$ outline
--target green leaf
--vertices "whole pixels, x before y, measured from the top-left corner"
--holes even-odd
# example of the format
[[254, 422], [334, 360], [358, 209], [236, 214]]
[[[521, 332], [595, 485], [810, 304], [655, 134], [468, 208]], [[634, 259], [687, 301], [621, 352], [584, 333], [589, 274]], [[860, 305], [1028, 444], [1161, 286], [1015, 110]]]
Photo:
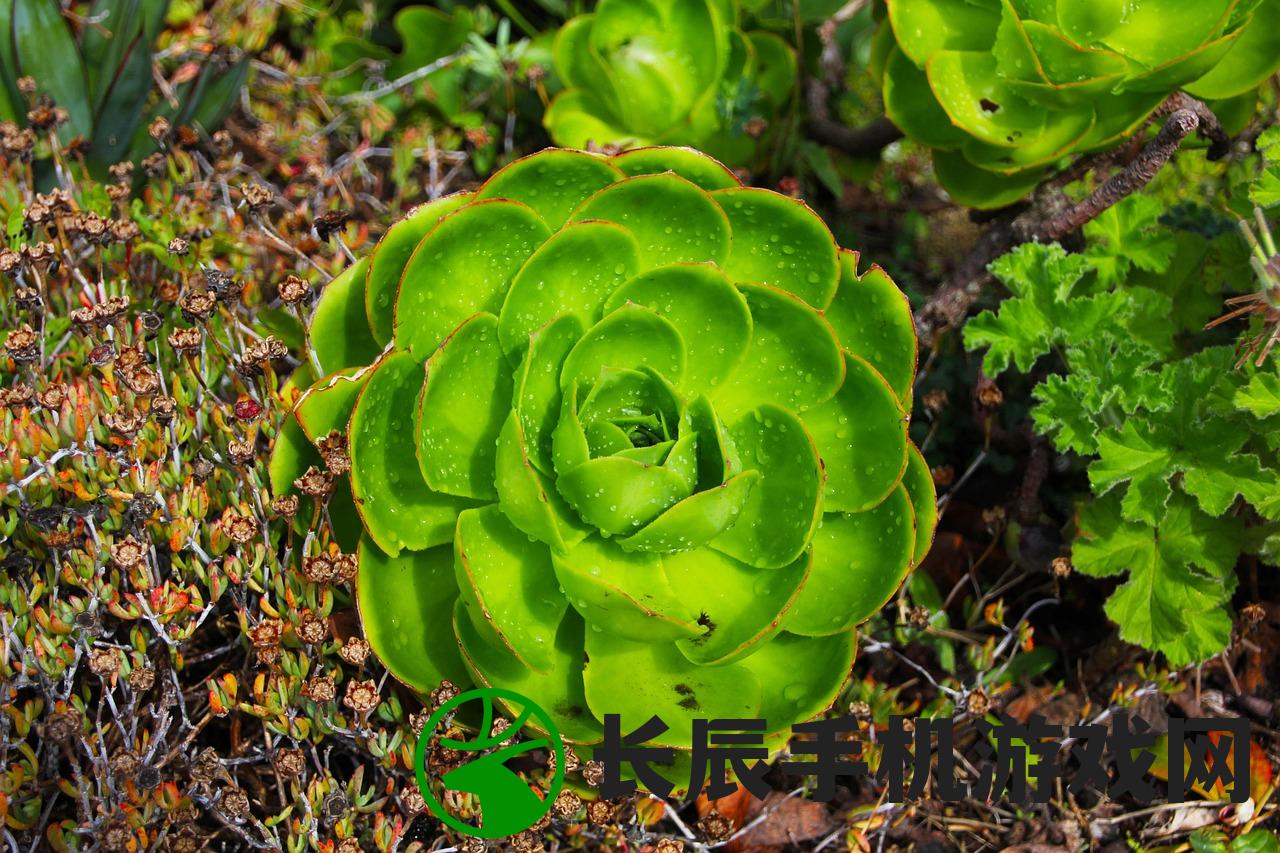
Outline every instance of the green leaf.
[[600, 191], [586, 201], [572, 216], [571, 222], [600, 219], [618, 223], [633, 233], [640, 248], [641, 270], [682, 262], [698, 263], [710, 261], [722, 267], [728, 255], [730, 240], [730, 227], [724, 211], [699, 187], [673, 173], [624, 179]]
[[799, 411], [803, 411], [831, 398], [839, 388], [844, 378], [844, 359], [834, 330], [821, 314], [793, 295], [768, 286], [745, 284], [739, 286], [751, 311], [752, 329], [750, 345], [733, 373], [711, 393], [710, 398], [722, 416], [728, 418], [751, 409], [764, 401]]
[[322, 371], [329, 374], [348, 367], [369, 365], [377, 358], [382, 349], [375, 340], [370, 330], [364, 308], [364, 284], [370, 263], [367, 259], [362, 259], [341, 272], [325, 286], [310, 321], [309, 338]]
[[682, 653], [693, 662], [704, 665], [722, 665], [736, 661], [750, 654], [775, 635], [809, 575], [811, 557], [806, 553], [790, 565], [779, 569], [757, 569], [712, 549], [697, 549], [662, 555], [661, 560], [666, 577], [675, 593], [696, 616], [701, 633], [677, 643]]
[[668, 553], [696, 548], [710, 541], [730, 527], [736, 522], [760, 476], [757, 471], [746, 471], [719, 485], [708, 488], [678, 502], [632, 535], [620, 540], [619, 544], [626, 549], [659, 553]]
[[358, 368], [350, 368], [326, 377], [314, 384], [299, 398], [294, 409], [294, 414], [305, 435], [313, 444], [317, 444], [330, 433], [336, 431], [345, 436], [355, 403], [367, 380], [370, 371]]
[[427, 361], [425, 383], [416, 416], [417, 456], [424, 479], [433, 490], [462, 497], [492, 500], [498, 498], [494, 483], [494, 462], [498, 437], [511, 411], [512, 383], [510, 369], [499, 345], [497, 317], [482, 312], [466, 320]]
[[558, 591], [548, 549], [531, 545], [526, 535], [512, 525], [495, 504], [481, 508], [465, 510], [458, 515], [454, 565], [460, 597], [472, 624], [480, 636], [505, 648], [525, 666], [544, 673], [553, 666], [555, 636], [567, 606], [566, 600]]
[[724, 272], [734, 280], [769, 284], [798, 297], [817, 309], [826, 308], [835, 293], [840, 273], [835, 240], [821, 219], [802, 202], [767, 190], [743, 187], [717, 191], [711, 195], [720, 204], [728, 218], [733, 238]]
[[352, 413], [349, 434], [352, 491], [367, 532], [384, 552], [396, 557], [402, 549], [423, 550], [451, 541], [459, 512], [474, 505], [473, 501], [434, 492], [427, 485], [414, 461], [416, 441], [414, 430], [408, 429], [405, 420], [415, 409], [424, 378], [422, 365], [409, 353], [394, 350], [380, 358], [373, 369]]
[[624, 177], [623, 173], [603, 157], [580, 151], [548, 149], [515, 161], [492, 176], [478, 191], [476, 199], [503, 198], [521, 202], [529, 206], [553, 232], [561, 228], [575, 209], [590, 196]]
[[805, 412], [801, 418], [812, 435], [821, 455], [826, 476], [824, 507], [826, 511], [859, 512], [880, 504], [898, 485], [906, 465], [908, 416], [903, 410], [896, 394], [872, 366], [858, 357], [846, 354], [846, 375], [840, 390], [829, 400]]
[[1198, 509], [1190, 498], [1176, 493], [1157, 525], [1123, 520], [1118, 501], [1113, 495], [1090, 503], [1079, 514], [1080, 535], [1073, 548], [1073, 562], [1083, 573], [1100, 578], [1128, 573], [1127, 580], [1106, 603], [1107, 615], [1119, 625], [1122, 639], [1163, 653], [1172, 665], [1181, 666], [1202, 661], [1222, 651], [1230, 640], [1232, 622], [1227, 605], [1236, 580], [1232, 571], [1239, 553], [1240, 521], [1234, 518], [1214, 519]]
[[908, 463], [902, 482], [912, 506], [915, 537], [912, 560], [912, 566], [919, 565], [927, 554], [933, 542], [938, 519], [936, 489], [931, 472], [924, 457], [915, 444], [908, 444]]
[[559, 473], [556, 483], [558, 490], [568, 503], [585, 520], [609, 536], [631, 534], [689, 495], [691, 491], [690, 485], [680, 474], [665, 466], [646, 463], [618, 456], [608, 456], [594, 459]]
[[819, 521], [824, 477], [817, 448], [802, 421], [787, 409], [766, 402], [731, 425], [729, 432], [740, 457], [743, 470], [758, 470], [763, 478], [753, 489], [735, 524], [709, 544], [713, 547], [745, 563], [760, 568], [780, 568], [794, 562], [807, 546]]
[[561, 735], [573, 744], [593, 744], [602, 741], [603, 728], [588, 708], [583, 686], [584, 628], [582, 619], [571, 609], [567, 610], [556, 632], [547, 671], [541, 672], [525, 666], [506, 650], [487, 641], [473, 625], [460, 599], [454, 609], [453, 626], [462, 655], [478, 684], [510, 689], [530, 698], [551, 715]]
[[1016, 297], [1004, 300], [997, 313], [985, 311], [967, 322], [964, 329], [964, 339], [967, 349], [990, 348], [984, 358], [984, 371], [993, 376], [1003, 371], [1013, 362], [1021, 372], [1029, 372], [1037, 359], [1062, 343], [1087, 339], [1098, 330], [1114, 325], [1114, 318], [1126, 303], [1126, 296], [1114, 292], [1082, 297], [1072, 292], [1088, 268], [1088, 261], [1080, 255], [1069, 255], [1059, 246], [1028, 243], [1003, 256], [992, 265], [993, 272]]
[[840, 250], [841, 274], [838, 290], [824, 314], [837, 333], [841, 346], [846, 352], [866, 360], [881, 374], [898, 396], [905, 409], [910, 407], [916, 370], [918, 344], [910, 305], [906, 297], [883, 269], [873, 264], [862, 276], [857, 273], [859, 255], [855, 252]]
[[93, 131], [92, 112], [89, 101], [86, 74], [80, 53], [58, 0], [8, 0], [13, 4], [12, 27], [12, 43], [15, 53], [17, 76], [30, 76], [36, 80], [41, 93], [49, 96], [68, 113], [68, 121], [58, 134], [65, 140], [77, 135], [91, 136]]
[[529, 345], [529, 336], [558, 317], [573, 314], [586, 329], [600, 319], [606, 299], [639, 269], [638, 248], [630, 232], [617, 224], [601, 221], [587, 221], [566, 226], [538, 248], [516, 275], [503, 303], [499, 320], [499, 335], [504, 351], [514, 363]]
[[847, 631], [876, 613], [897, 591], [912, 564], [916, 542], [911, 502], [905, 489], [900, 486], [877, 507], [862, 513], [825, 513], [812, 539], [813, 564], [809, 580], [785, 621], [785, 628], [792, 633], [811, 636], [823, 636]]
[[[564, 361], [582, 335], [584, 326], [574, 315], [565, 315], [532, 333], [529, 347], [515, 375], [513, 394], [513, 405], [519, 417], [529, 459], [537, 470], [549, 476], [553, 471], [553, 433], [562, 405], [560, 378]], [[501, 341], [501, 319], [499, 331]]]
[[685, 349], [684, 370], [679, 386], [690, 395], [707, 392], [734, 371], [747, 348], [752, 335], [752, 320], [746, 299], [717, 268], [709, 264], [679, 264], [652, 269], [629, 281], [611, 295], [605, 304], [606, 315], [628, 304], [644, 306], [673, 325], [679, 334]]
[[590, 631], [607, 630], [610, 634], [639, 642], [661, 642], [699, 636], [702, 632], [696, 621], [697, 613], [691, 611], [689, 601], [669, 584], [663, 564], [657, 555], [629, 552], [598, 536], [591, 536], [564, 553], [553, 556], [555, 575], [569, 602], [583, 617]]
[[1248, 384], [1236, 391], [1233, 401], [1237, 409], [1248, 411], [1256, 417], [1265, 418], [1280, 413], [1280, 375], [1273, 370], [1264, 372], [1260, 371], [1250, 377]]
[[765, 687], [758, 717], [766, 719], [768, 731], [783, 731], [789, 735], [791, 724], [812, 719], [830, 709], [851, 675], [857, 638], [853, 631], [816, 638], [802, 637], [783, 631], [761, 646], [753, 654], [735, 664], [735, 668], [746, 671]]
[[501, 510], [515, 526], [528, 535], [548, 545], [557, 553], [579, 542], [589, 531], [567, 505], [556, 489], [552, 480], [535, 467], [530, 457], [527, 440], [517, 413], [512, 411], [499, 437], [495, 462], [495, 483]]
[[404, 270], [396, 303], [394, 338], [398, 349], [410, 352], [424, 362], [451, 331], [476, 312], [498, 313], [515, 274], [536, 249], [551, 235], [544, 223], [530, 208], [517, 202], [496, 199], [468, 204], [441, 220], [420, 243]]
[[605, 368], [650, 368], [669, 381], [679, 383], [686, 367], [685, 344], [676, 327], [653, 310], [638, 305], [627, 305], [612, 312], [583, 335], [566, 357], [560, 375], [560, 385], [563, 390], [578, 382], [585, 387], [597, 381]]
[[364, 304], [369, 326], [378, 345], [383, 346], [391, 340], [393, 332], [395, 300], [405, 268], [418, 244], [442, 218], [473, 200], [474, 193], [460, 192], [425, 203], [414, 208], [409, 215], [393, 224], [375, 247], [365, 279]]
[[632, 177], [672, 172], [709, 192], [734, 187], [741, 186], [739, 179], [725, 166], [713, 158], [692, 148], [667, 146], [632, 149], [614, 156], [611, 162], [625, 174]]
[[1083, 227], [1091, 246], [1084, 254], [1089, 258], [1102, 283], [1111, 286], [1119, 285], [1133, 267], [1156, 273], [1167, 272], [1177, 248], [1173, 234], [1158, 221], [1165, 208], [1158, 199], [1144, 195], [1132, 195], [1106, 210]]
[[583, 675], [587, 702], [595, 715], [620, 714], [622, 732], [632, 732], [656, 714], [669, 729], [648, 743], [688, 749], [692, 746], [693, 719], [756, 718], [762, 702], [762, 688], [759, 679], [740, 665], [709, 667], [693, 663], [672, 643], [633, 642], [608, 633], [587, 630], [585, 643], [587, 660]]
[[428, 693], [446, 679], [466, 690], [471, 680], [460, 655], [450, 622], [459, 591], [453, 573], [453, 548], [447, 544], [424, 551], [406, 551], [395, 557], [386, 556], [367, 536], [361, 540], [358, 553], [357, 602], [364, 635], [381, 661], [395, 677], [421, 693]]

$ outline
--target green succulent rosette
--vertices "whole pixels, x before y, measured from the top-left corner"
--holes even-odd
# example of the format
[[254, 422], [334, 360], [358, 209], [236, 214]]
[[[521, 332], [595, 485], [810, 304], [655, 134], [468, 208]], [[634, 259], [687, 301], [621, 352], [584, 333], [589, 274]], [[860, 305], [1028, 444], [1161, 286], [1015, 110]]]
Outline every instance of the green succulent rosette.
[[916, 357], [914, 327], [905, 297], [877, 266], [859, 273], [857, 254], [839, 249], [823, 222], [800, 201], [742, 185], [723, 165], [688, 148], [650, 148], [610, 157], [552, 148], [504, 167], [478, 190], [432, 201], [390, 228], [373, 253], [327, 286], [309, 331], [324, 376], [304, 392], [274, 451], [273, 480], [284, 490], [334, 428], [348, 437], [351, 469], [330, 507], [353, 501], [359, 533], [358, 603], [366, 637], [391, 673], [422, 693], [447, 680], [516, 690], [550, 711], [566, 740], [588, 751], [601, 740], [603, 715], [617, 712], [628, 732], [656, 713], [670, 726], [665, 744], [688, 750], [694, 718], [765, 717], [777, 746], [793, 724], [826, 710], [847, 679], [855, 650], [855, 627], [883, 605], [929, 546], [935, 519], [933, 481], [906, 433]]
[[959, 201], [981, 207], [1001, 206], [1026, 194], [1061, 157], [1105, 149], [1131, 135], [1171, 93], [1180, 90], [1211, 101], [1248, 96], [1280, 66], [1280, 0], [885, 0], [888, 10], [877, 36], [876, 54], [887, 115], [907, 135], [934, 148], [938, 178]]
[[601, 0], [593, 12], [569, 19], [557, 35], [554, 46], [554, 67], [566, 88], [552, 101], [543, 120], [555, 144], [577, 148], [604, 146], [688, 145], [697, 147], [734, 166], [748, 165], [757, 150], [760, 131], [749, 126], [753, 119], [764, 119], [765, 127], [790, 96], [797, 76], [794, 52], [781, 37], [766, 31], [743, 32], [735, 0]]

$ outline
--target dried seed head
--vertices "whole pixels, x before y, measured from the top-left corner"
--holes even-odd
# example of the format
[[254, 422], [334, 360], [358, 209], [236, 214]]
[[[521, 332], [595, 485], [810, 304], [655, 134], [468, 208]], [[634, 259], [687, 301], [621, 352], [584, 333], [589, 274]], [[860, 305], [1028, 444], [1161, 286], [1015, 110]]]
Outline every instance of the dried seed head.
[[119, 650], [112, 648], [95, 648], [90, 651], [88, 663], [91, 672], [100, 677], [104, 678], [114, 676], [119, 670], [121, 662]]
[[996, 528], [1003, 525], [1007, 518], [1007, 511], [1005, 507], [1001, 506], [994, 507], [982, 510], [981, 515], [984, 524], [991, 528]]
[[283, 634], [283, 622], [276, 618], [264, 618], [256, 625], [249, 629], [248, 635], [253, 645], [257, 648], [264, 648], [278, 646]]
[[195, 831], [189, 826], [183, 826], [177, 834], [170, 837], [168, 849], [170, 853], [197, 853], [205, 849], [204, 844], [197, 836]]
[[241, 788], [227, 788], [224, 793], [219, 803], [220, 810], [228, 817], [234, 820], [240, 820], [246, 818], [250, 811], [250, 801], [248, 796]]
[[483, 147], [488, 145], [492, 142], [492, 138], [487, 128], [480, 126], [467, 129], [464, 133], [465, 137], [470, 144], [476, 147]]
[[151, 122], [148, 127], [148, 134], [156, 143], [163, 143], [170, 133], [171, 125], [168, 119], [163, 116], [156, 116]]
[[328, 495], [332, 488], [332, 479], [330, 475], [312, 466], [300, 477], [293, 482], [302, 494], [312, 497], [320, 498]]
[[33, 76], [29, 75], [23, 75], [16, 81], [19, 92], [24, 96], [29, 98], [35, 95], [38, 90], [37, 82]]
[[120, 569], [126, 571], [133, 570], [142, 564], [146, 557], [146, 549], [131, 535], [111, 546], [110, 551], [112, 562]]
[[103, 825], [97, 834], [98, 847], [108, 853], [123, 853], [135, 847], [137, 839], [126, 821], [121, 818], [114, 818]]
[[1066, 578], [1072, 573], [1073, 567], [1069, 557], [1060, 556], [1053, 559], [1051, 566], [1051, 571], [1054, 577], [1061, 578]]
[[241, 186], [242, 197], [247, 206], [253, 211], [258, 212], [270, 205], [274, 198], [274, 192], [268, 187], [259, 183], [254, 183]]
[[313, 293], [313, 289], [309, 283], [300, 277], [291, 274], [279, 286], [280, 297], [283, 302], [290, 305], [300, 304], [308, 300]]
[[72, 709], [53, 713], [45, 720], [44, 729], [45, 737], [56, 743], [64, 743], [80, 736], [81, 728], [81, 716]]
[[1003, 395], [993, 379], [985, 376], [980, 376], [975, 391], [975, 398], [980, 408], [988, 413], [996, 410], [1003, 404]]
[[135, 395], [150, 397], [158, 392], [160, 385], [159, 376], [156, 371], [148, 367], [143, 367], [130, 371], [125, 371], [120, 375], [123, 382]]
[[111, 757], [110, 766], [112, 773], [118, 777], [132, 778], [141, 765], [140, 760], [136, 754], [130, 751], [122, 751]]
[[317, 447], [328, 471], [336, 477], [348, 473], [351, 467], [347, 436], [335, 430], [330, 432], [317, 443]]
[[29, 405], [34, 396], [34, 389], [28, 384], [21, 381], [8, 388], [0, 389], [0, 405], [12, 409], [19, 409]]
[[176, 132], [176, 141], [178, 145], [185, 148], [189, 148], [195, 145], [199, 142], [199, 137], [196, 131], [188, 125], [180, 125]]
[[604, 768], [603, 763], [597, 760], [592, 760], [587, 762], [582, 766], [581, 775], [585, 783], [592, 787], [598, 787], [602, 784], [604, 777]]
[[698, 821], [698, 826], [706, 839], [714, 843], [727, 838], [733, 829], [732, 821], [719, 813], [717, 809], [713, 806], [711, 810]]
[[220, 154], [225, 154], [229, 152], [234, 144], [230, 133], [225, 130], [218, 130], [213, 133], [211, 139], [214, 150]]
[[283, 518], [293, 518], [297, 513], [299, 506], [299, 498], [295, 495], [286, 495], [273, 498], [269, 506], [272, 513]]
[[612, 802], [604, 800], [594, 800], [586, 804], [586, 813], [588, 821], [593, 824], [600, 825], [605, 825], [609, 824], [613, 821], [615, 813], [615, 808]]
[[446, 679], [441, 681], [437, 687], [430, 692], [429, 697], [429, 703], [432, 710], [437, 709], [457, 697], [461, 692], [459, 688], [452, 682]]
[[204, 482], [213, 474], [215, 467], [212, 461], [202, 456], [198, 456], [192, 463], [192, 475], [195, 480], [200, 483]]
[[184, 256], [188, 254], [190, 250], [190, 244], [187, 239], [180, 237], [175, 237], [169, 241], [167, 248], [170, 254], [180, 256]]
[[872, 717], [872, 708], [867, 702], [860, 700], [855, 700], [849, 703], [848, 709], [849, 715], [860, 721], [870, 720]]
[[[573, 773], [580, 769], [581, 765], [581, 761], [578, 755], [573, 751], [572, 747], [566, 744], [564, 748], [565, 760], [565, 773]], [[553, 772], [556, 770], [556, 756], [553, 751], [548, 758], [548, 769]]]
[[296, 634], [301, 642], [308, 644], [316, 644], [324, 641], [328, 633], [326, 620], [309, 611], [304, 613], [295, 629]]
[[147, 667], [132, 669], [127, 678], [128, 683], [133, 690], [140, 693], [150, 689], [155, 680], [155, 670]]
[[244, 545], [251, 541], [257, 536], [259, 527], [256, 519], [248, 516], [235, 514], [229, 506], [224, 512], [221, 521], [224, 531], [230, 540], [239, 545]]
[[273, 756], [273, 765], [275, 769], [282, 777], [289, 778], [299, 776], [306, 768], [305, 756], [302, 750], [291, 748], [281, 748], [276, 750]]
[[968, 713], [974, 716], [984, 716], [991, 708], [991, 703], [989, 698], [985, 691], [980, 688], [975, 688], [967, 694], [965, 701], [965, 706]]
[[366, 714], [374, 710], [380, 702], [375, 680], [369, 679], [362, 681], [354, 681], [348, 682], [343, 702], [346, 707], [359, 714]]
[[167, 425], [172, 421], [175, 415], [177, 406], [176, 401], [173, 397], [161, 395], [153, 398], [150, 407], [150, 414], [160, 425]]
[[516, 853], [538, 853], [545, 849], [542, 839], [533, 829], [519, 833], [508, 840], [509, 847]]
[[156, 178], [163, 177], [166, 171], [167, 160], [163, 152], [156, 152], [142, 159], [142, 165], [144, 173], [149, 177]]
[[28, 363], [39, 359], [40, 338], [28, 323], [18, 328], [8, 333], [5, 343], [5, 350], [14, 361], [20, 363]]
[[328, 817], [334, 819], [341, 818], [350, 808], [350, 802], [347, 796], [341, 791], [336, 791], [329, 795], [322, 801], [321, 808], [322, 813]]
[[568, 790], [563, 790], [557, 797], [553, 804], [552, 810], [556, 816], [565, 819], [572, 817], [582, 806], [582, 799], [575, 793]]
[[200, 348], [204, 334], [201, 329], [197, 327], [176, 328], [168, 337], [168, 342], [171, 348], [178, 352], [194, 352]]
[[19, 252], [9, 248], [0, 249], [0, 272], [11, 273], [18, 269], [22, 262], [22, 256]]
[[53, 101], [46, 97], [41, 97], [37, 103], [27, 114], [27, 121], [31, 128], [39, 132], [47, 132], [67, 122], [69, 118], [67, 111], [57, 106]]
[[415, 787], [403, 790], [400, 796], [400, 802], [407, 816], [414, 816], [426, 810], [426, 802], [419, 790]]
[[138, 239], [141, 235], [140, 227], [136, 223], [131, 220], [114, 220], [110, 225], [111, 236], [114, 241], [120, 243], [126, 243]]
[[333, 573], [335, 581], [341, 583], [351, 582], [355, 578], [358, 568], [358, 564], [354, 555], [346, 554], [337, 554], [332, 557]]
[[126, 439], [131, 438], [141, 429], [145, 422], [145, 415], [135, 410], [117, 410], [106, 415], [103, 420], [108, 429], [112, 432]]
[[301, 691], [303, 696], [318, 704], [333, 701], [336, 695], [336, 688], [332, 677], [324, 674], [319, 674], [314, 676], [305, 683]]
[[29, 265], [41, 268], [49, 266], [57, 257], [57, 250], [53, 243], [45, 241], [36, 243], [28, 244], [21, 249], [24, 259]]
[[932, 389], [923, 395], [922, 402], [925, 409], [930, 414], [937, 415], [945, 409], [949, 401], [948, 395], [946, 391], [942, 389]]
[[60, 383], [52, 383], [42, 391], [37, 393], [36, 397], [41, 406], [51, 410], [59, 410], [67, 398], [67, 393], [66, 386]]
[[411, 712], [408, 719], [410, 728], [415, 737], [420, 736], [432, 713], [430, 709], [424, 709], [419, 712]]
[[684, 843], [681, 839], [669, 838], [661, 838], [654, 847], [654, 853], [683, 853], [684, 849]]
[[1262, 623], [1266, 618], [1266, 609], [1264, 605], [1258, 602], [1253, 602], [1244, 606], [1241, 610], [1241, 616], [1242, 620], [1248, 628], [1253, 628]]
[[931, 615], [929, 609], [923, 606], [918, 605], [911, 608], [908, 613], [908, 621], [911, 626], [919, 631], [929, 627]]
[[322, 554], [303, 558], [303, 574], [311, 583], [324, 584], [331, 583], [335, 578], [333, 562], [327, 555]]
[[255, 455], [254, 441], [248, 439], [242, 440], [233, 440], [228, 443], [228, 453], [234, 463], [240, 465], [246, 465], [253, 462]]
[[192, 290], [184, 294], [179, 300], [179, 307], [186, 321], [194, 323], [206, 321], [216, 308], [216, 298], [206, 290]]
[[130, 161], [124, 161], [113, 164], [109, 167], [108, 172], [114, 181], [122, 183], [126, 183], [131, 180], [134, 170], [134, 164]]
[[339, 653], [343, 660], [354, 666], [363, 666], [371, 651], [370, 645], [365, 639], [356, 637], [349, 637], [340, 649]]

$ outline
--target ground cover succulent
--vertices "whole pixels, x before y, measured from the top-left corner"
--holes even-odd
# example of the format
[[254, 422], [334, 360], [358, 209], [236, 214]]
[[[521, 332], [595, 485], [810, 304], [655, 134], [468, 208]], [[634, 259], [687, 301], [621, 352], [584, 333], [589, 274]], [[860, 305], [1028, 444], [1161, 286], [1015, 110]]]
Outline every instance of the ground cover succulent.
[[566, 739], [587, 749], [601, 739], [603, 714], [618, 713], [627, 732], [657, 713], [671, 729], [658, 741], [687, 750], [694, 717], [764, 717], [777, 747], [793, 723], [825, 711], [845, 684], [855, 652], [855, 626], [879, 609], [928, 547], [935, 515], [929, 471], [906, 435], [917, 344], [906, 298], [878, 266], [858, 273], [858, 254], [839, 248], [821, 220], [798, 200], [740, 185], [727, 168], [689, 149], [655, 147], [609, 157], [553, 148], [508, 165], [476, 191], [433, 200], [390, 228], [373, 253], [326, 286], [309, 332], [320, 377], [300, 398], [274, 449], [272, 480], [280, 493], [336, 446], [344, 446], [351, 471], [335, 481], [331, 513], [348, 513], [359, 536], [358, 604], [371, 649], [401, 681], [426, 694], [443, 680], [516, 689], [549, 710]]

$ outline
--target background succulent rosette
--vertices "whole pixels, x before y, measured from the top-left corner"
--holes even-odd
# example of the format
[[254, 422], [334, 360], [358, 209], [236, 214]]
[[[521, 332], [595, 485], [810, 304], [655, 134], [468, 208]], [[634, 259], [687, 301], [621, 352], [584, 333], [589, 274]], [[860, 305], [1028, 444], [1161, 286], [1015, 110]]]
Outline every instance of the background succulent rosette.
[[1132, 134], [1170, 94], [1182, 88], [1194, 96], [1221, 102], [1238, 98], [1242, 103], [1218, 103], [1224, 114], [1252, 113], [1257, 87], [1280, 67], [1280, 0], [886, 0], [887, 9], [875, 48], [887, 115], [909, 136], [934, 148], [938, 177], [960, 202], [987, 207], [1004, 205], [1028, 192], [1060, 157], [1109, 148]]
[[572, 150], [546, 150], [504, 168], [477, 190], [432, 201], [390, 228], [373, 253], [327, 286], [309, 331], [323, 377], [304, 393], [277, 441], [272, 478], [283, 491], [335, 435], [349, 440], [350, 475], [336, 480], [331, 513], [353, 502], [352, 536], [359, 535], [358, 602], [366, 636], [392, 674], [422, 692], [444, 680], [516, 689], [551, 711], [566, 739], [587, 749], [601, 739], [603, 714], [618, 713], [627, 732], [657, 713], [671, 728], [658, 742], [688, 749], [693, 718], [763, 717], [777, 746], [793, 724], [826, 710], [849, 677], [857, 625], [884, 604], [928, 546], [936, 513], [930, 472], [906, 435], [917, 346], [907, 300], [880, 268], [864, 271], [805, 204], [769, 191], [743, 187], [723, 165], [688, 149], [653, 147], [608, 158]]
[[734, 166], [749, 164], [763, 135], [769, 131], [778, 110], [789, 100], [796, 81], [796, 60], [791, 46], [776, 34], [761, 30], [746, 32], [740, 25], [740, 13], [734, 0], [602, 0], [591, 13], [572, 18], [559, 30], [554, 47], [555, 70], [566, 88], [550, 104], [543, 121], [556, 144], [581, 148], [594, 145], [693, 145]]

